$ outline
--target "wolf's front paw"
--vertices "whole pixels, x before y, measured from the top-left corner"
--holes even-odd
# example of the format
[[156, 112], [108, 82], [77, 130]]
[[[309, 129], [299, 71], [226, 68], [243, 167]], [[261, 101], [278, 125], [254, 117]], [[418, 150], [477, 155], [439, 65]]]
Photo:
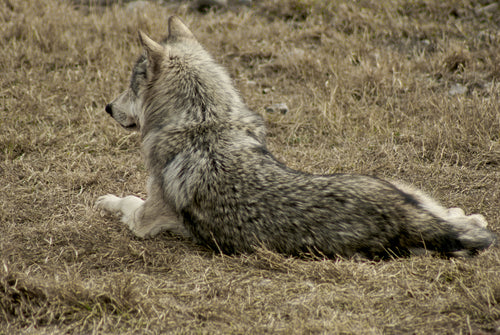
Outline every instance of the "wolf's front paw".
[[109, 194], [104, 196], [99, 197], [96, 203], [96, 207], [101, 209], [101, 215], [103, 215], [107, 212], [121, 217], [121, 221], [126, 224], [133, 231], [138, 222], [136, 218], [137, 210], [144, 204], [144, 200], [134, 196], [129, 196], [122, 198], [118, 197], [114, 195]]
[[99, 197], [95, 204], [95, 206], [101, 210], [100, 214], [103, 215], [107, 212], [110, 213], [114, 214], [118, 214], [120, 211], [120, 204], [121, 198], [111, 194], [110, 194]]

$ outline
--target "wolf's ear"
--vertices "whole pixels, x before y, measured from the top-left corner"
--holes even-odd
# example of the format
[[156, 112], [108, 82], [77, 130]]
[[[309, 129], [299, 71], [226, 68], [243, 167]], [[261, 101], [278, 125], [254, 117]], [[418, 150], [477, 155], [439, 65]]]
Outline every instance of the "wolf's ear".
[[140, 41], [146, 53], [148, 60], [151, 64], [156, 64], [162, 59], [164, 51], [164, 47], [160, 44], [151, 39], [151, 38], [141, 31], [139, 29], [138, 33]]
[[195, 36], [192, 33], [187, 27], [181, 20], [179, 17], [175, 16], [171, 16], [168, 21], [168, 39], [174, 40], [183, 38], [196, 40]]

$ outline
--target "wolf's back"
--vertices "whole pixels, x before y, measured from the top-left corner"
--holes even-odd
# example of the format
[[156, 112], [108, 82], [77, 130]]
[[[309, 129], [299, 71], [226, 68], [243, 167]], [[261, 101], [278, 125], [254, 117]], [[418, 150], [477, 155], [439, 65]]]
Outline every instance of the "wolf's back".
[[291, 170], [278, 162], [262, 147], [249, 152], [241, 151], [235, 156], [225, 152], [220, 155], [215, 154], [203, 169], [204, 179], [194, 186], [195, 194], [190, 204], [181, 210], [192, 235], [200, 242], [227, 253], [249, 252], [260, 246], [279, 252], [295, 255], [303, 253], [314, 252], [333, 257], [338, 255], [348, 257], [358, 254], [368, 257], [408, 254], [418, 249], [426, 249], [449, 255], [464, 253], [473, 254], [491, 245], [496, 238], [487, 230], [464, 220], [447, 221], [426, 210], [417, 198], [400, 190], [388, 182], [370, 176], [342, 174], [323, 176], [311, 175]]

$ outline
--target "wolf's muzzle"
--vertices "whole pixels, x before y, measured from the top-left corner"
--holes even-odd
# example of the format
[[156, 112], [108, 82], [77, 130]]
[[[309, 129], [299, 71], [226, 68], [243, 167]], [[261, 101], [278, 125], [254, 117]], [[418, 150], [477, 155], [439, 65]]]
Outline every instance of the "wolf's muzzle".
[[105, 108], [105, 110], [108, 114], [112, 116], [112, 108], [111, 104], [107, 104]]

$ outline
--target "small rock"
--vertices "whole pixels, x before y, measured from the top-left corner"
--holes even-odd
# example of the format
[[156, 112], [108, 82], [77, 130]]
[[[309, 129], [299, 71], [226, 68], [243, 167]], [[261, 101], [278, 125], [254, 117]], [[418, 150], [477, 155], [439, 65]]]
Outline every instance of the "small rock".
[[136, 0], [138, 1], [133, 1], [129, 3], [126, 5], [126, 9], [130, 11], [141, 10], [145, 8], [145, 7], [149, 5], [148, 1], [140, 0]]
[[276, 103], [278, 104], [274, 104], [265, 108], [266, 112], [271, 113], [275, 113], [280, 112], [281, 114], [285, 114], [289, 112], [288, 106], [284, 103]]
[[198, 11], [203, 12], [207, 12], [212, 8], [218, 9], [221, 8], [225, 8], [229, 5], [227, 0], [199, 0], [195, 2], [195, 7]]
[[462, 95], [467, 93], [468, 92], [468, 88], [462, 84], [457, 83], [453, 85], [452, 85], [448, 93], [451, 96], [458, 95]]
[[292, 56], [300, 58], [304, 57], [304, 56], [306, 53], [303, 49], [297, 48], [293, 48], [290, 53]]

